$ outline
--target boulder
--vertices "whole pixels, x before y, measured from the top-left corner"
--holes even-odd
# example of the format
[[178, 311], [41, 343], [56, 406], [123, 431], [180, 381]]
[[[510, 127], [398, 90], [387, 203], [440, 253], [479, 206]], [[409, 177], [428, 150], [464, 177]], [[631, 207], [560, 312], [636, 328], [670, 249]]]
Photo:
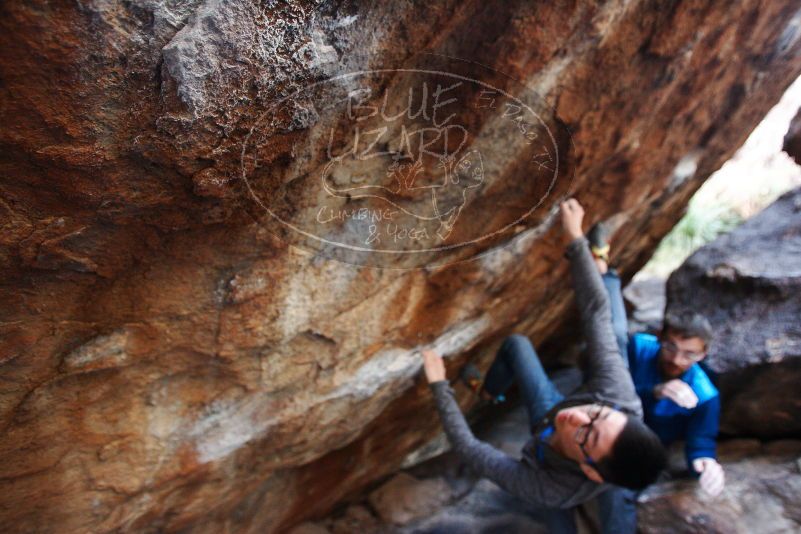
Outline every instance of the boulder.
[[323, 526], [312, 522], [305, 522], [295, 526], [286, 534], [332, 534], [329, 530]]
[[627, 311], [628, 329], [630, 333], [645, 332], [657, 334], [661, 332], [666, 302], [665, 284], [666, 279], [654, 276], [633, 281], [624, 288], [623, 295]]
[[280, 2], [217, 0], [99, 2], [3, 2], [0, 11], [0, 75], [2, 90], [0, 149], [0, 524], [9, 532], [278, 532], [326, 514], [344, 499], [388, 476], [442, 430], [420, 371], [419, 349], [430, 346], [447, 356], [450, 376], [468, 358], [485, 367], [503, 337], [513, 331], [528, 334], [538, 346], [570, 318], [571, 290], [555, 216], [558, 199], [575, 193], [588, 210], [588, 224], [615, 216], [626, 222], [615, 234], [623, 276], [634, 274], [681, 215], [690, 196], [737, 148], [801, 71], [801, 44], [793, 0], [702, 3], [632, 1], [361, 3], [303, 0]]
[[659, 534], [696, 534], [733, 534], [797, 532], [801, 529], [801, 441], [792, 440], [762, 444], [758, 442], [722, 444], [719, 451], [726, 478], [725, 490], [715, 498], [704, 495], [694, 480], [677, 480], [658, 484], [649, 488], [638, 500], [638, 531]]
[[398, 525], [403, 525], [421, 517], [425, 517], [431, 515], [451, 499], [451, 489], [443, 478], [435, 478], [420, 480], [407, 473], [401, 472], [370, 494], [368, 498], [369, 503], [383, 521]]
[[326, 522], [329, 531], [333, 534], [350, 534], [356, 532], [367, 534], [379, 534], [386, 529], [387, 525], [383, 524], [380, 519], [373, 514], [368, 507], [362, 504], [350, 504], [340, 516], [328, 518]]
[[787, 192], [760, 213], [731, 232], [720, 237], [695, 252], [670, 277], [667, 284], [668, 311], [692, 309], [705, 314], [713, 326], [714, 336], [706, 363], [721, 390], [722, 410], [721, 433], [764, 438], [796, 437], [801, 435], [801, 396], [797, 388], [801, 377], [801, 209], [801, 188]]

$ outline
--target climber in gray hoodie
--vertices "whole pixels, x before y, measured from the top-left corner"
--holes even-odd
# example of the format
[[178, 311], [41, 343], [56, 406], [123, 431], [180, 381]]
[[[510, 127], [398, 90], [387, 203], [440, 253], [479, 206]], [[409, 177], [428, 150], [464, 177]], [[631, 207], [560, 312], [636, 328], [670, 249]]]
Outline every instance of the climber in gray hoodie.
[[511, 335], [504, 341], [482, 387], [483, 394], [497, 399], [516, 379], [531, 422], [532, 437], [522, 450], [522, 458], [518, 460], [474, 437], [454, 397], [454, 391], [447, 380], [442, 357], [432, 350], [423, 350], [423, 365], [444, 429], [453, 449], [476, 473], [493, 481], [509, 493], [546, 510], [562, 509], [548, 521], [553, 530], [570, 531], [557, 527], [569, 509], [596, 496], [612, 484], [634, 489], [641, 489], [652, 483], [666, 464], [666, 452], [659, 439], [642, 421], [642, 406], [622, 357], [612, 328], [609, 299], [581, 228], [584, 212], [577, 200], [569, 199], [560, 205], [563, 227], [569, 239], [565, 255], [569, 260], [583, 333], [587, 344], [583, 383], [579, 389], [565, 398], [558, 392], [545, 373], [531, 344], [525, 336]]

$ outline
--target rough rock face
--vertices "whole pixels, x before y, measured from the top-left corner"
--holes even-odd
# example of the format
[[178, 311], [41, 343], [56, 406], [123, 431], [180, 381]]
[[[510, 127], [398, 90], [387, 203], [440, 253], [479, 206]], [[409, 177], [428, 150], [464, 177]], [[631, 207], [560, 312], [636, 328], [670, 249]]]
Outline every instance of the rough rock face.
[[801, 442], [794, 440], [775, 441], [763, 444], [755, 440], [737, 440], [722, 444], [719, 451], [726, 475], [726, 488], [720, 496], [714, 499], [703, 495], [694, 480], [678, 480], [652, 486], [638, 501], [638, 528], [645, 532], [679, 534], [704, 533], [717, 534], [765, 532], [798, 532], [801, 527], [801, 478], [799, 459], [801, 452]]
[[666, 301], [665, 279], [656, 277], [633, 281], [624, 288], [623, 294], [624, 300], [627, 305], [627, 313], [630, 333], [644, 332], [659, 333], [663, 324]]
[[[644, 262], [704, 179], [727, 159], [801, 70], [797, 4], [791, 1], [726, 3], [576, 2], [566, 4], [482, 1], [405, 4], [138, 0], [130, 2], [4, 2], [0, 8], [1, 170], [0, 295], [0, 520], [7, 531], [92, 531], [275, 532], [327, 511], [336, 501], [395, 469], [439, 430], [414, 351], [426, 344], [453, 358], [451, 371], [468, 357], [485, 364], [497, 340], [514, 329], [540, 342], [565, 321], [571, 295], [553, 215], [556, 199], [575, 192], [590, 214], [588, 223], [618, 215], [622, 270], [629, 275]], [[565, 149], [556, 169], [573, 178], [544, 189], [531, 179], [536, 158], [524, 143], [474, 83], [464, 90], [455, 116], [468, 127], [443, 143], [462, 141], [458, 158], [423, 164], [427, 179], [448, 179], [436, 216], [413, 209], [423, 193], [412, 187], [414, 164], [394, 167], [377, 198], [355, 198], [348, 186], [390, 170], [353, 157], [325, 167], [325, 126], [341, 124], [329, 108], [343, 94], [359, 96], [357, 112], [383, 101], [402, 108], [410, 86], [434, 74], [398, 75], [431, 62], [423, 52], [473, 60], [508, 102], [533, 90], [554, 110], [541, 116], [563, 134], [551, 138], [550, 149]], [[346, 244], [368, 222], [341, 208], [350, 202], [374, 215], [389, 203], [435, 225], [420, 244], [468, 242], [478, 229], [499, 229], [491, 238], [440, 251], [438, 260], [418, 269], [376, 269], [362, 250], [340, 262], [326, 245], [335, 237]], [[289, 231], [291, 222], [318, 231], [313, 215], [322, 201], [339, 210], [322, 233]], [[288, 98], [309, 85], [317, 87], [312, 96]], [[347, 146], [347, 139], [333, 136], [336, 150]], [[451, 77], [466, 65], [454, 60]], [[357, 80], [341, 75], [371, 71]], [[385, 148], [403, 152], [396, 139]]]
[[763, 211], [739, 227], [698, 250], [669, 278], [667, 286], [668, 310], [691, 308], [702, 312], [709, 318], [714, 330], [714, 338], [706, 364], [716, 374], [723, 400], [722, 432], [764, 438], [795, 437], [801, 435], [801, 396], [798, 392], [798, 384], [801, 379], [801, 245], [801, 188], [785, 194]]

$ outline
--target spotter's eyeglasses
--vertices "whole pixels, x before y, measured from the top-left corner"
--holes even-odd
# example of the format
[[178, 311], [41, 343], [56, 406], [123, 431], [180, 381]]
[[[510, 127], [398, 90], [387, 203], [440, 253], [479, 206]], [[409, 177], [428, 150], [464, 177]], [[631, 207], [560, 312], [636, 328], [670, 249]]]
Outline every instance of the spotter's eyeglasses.
[[690, 351], [680, 350], [677, 345], [673, 342], [669, 340], [663, 340], [661, 344], [663, 349], [667, 354], [671, 356], [679, 354], [681, 357], [685, 358], [690, 361], [695, 362], [701, 361], [704, 357], [704, 353], [698, 353]]

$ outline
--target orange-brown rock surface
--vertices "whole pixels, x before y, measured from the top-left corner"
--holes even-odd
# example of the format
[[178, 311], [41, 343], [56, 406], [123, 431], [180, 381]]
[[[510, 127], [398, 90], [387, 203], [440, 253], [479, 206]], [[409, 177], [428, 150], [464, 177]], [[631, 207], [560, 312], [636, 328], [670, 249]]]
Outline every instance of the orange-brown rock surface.
[[[425, 344], [451, 357], [450, 372], [468, 357], [485, 361], [496, 341], [513, 329], [531, 335], [537, 344], [569, 319], [571, 293], [556, 229], [553, 204], [566, 193], [575, 193], [588, 209], [590, 222], [616, 216], [615, 256], [629, 276], [680, 216], [689, 196], [742, 142], [801, 70], [801, 45], [796, 1], [744, 2], [643, 1], [374, 3], [183, 0], [5, 2], [0, 5], [0, 523], [6, 532], [275, 532], [325, 512], [338, 500], [394, 470], [440, 430], [414, 352]], [[442, 74], [420, 74], [434, 57], [453, 60], [447, 77], [480, 71], [508, 100], [535, 93], [555, 111], [542, 117], [558, 133], [549, 146], [564, 149], [557, 168], [566, 178], [547, 188], [532, 179], [532, 155], [521, 137], [512, 138], [502, 110], [483, 101], [478, 83], [459, 93], [465, 158], [422, 166], [430, 181], [444, 176], [464, 189], [451, 189], [438, 200], [452, 211], [409, 213], [434, 224], [411, 263], [360, 250], [345, 256], [317, 243], [362, 235], [355, 216], [326, 225], [323, 233], [289, 231], [286, 223], [312, 222], [302, 228], [321, 231], [322, 221], [310, 219], [326, 190], [325, 206], [410, 209], [420, 200], [407, 174], [386, 174], [405, 188], [359, 199], [344, 192], [362, 176], [382, 175], [386, 169], [354, 157], [323, 175], [323, 181], [307, 180], [325, 164], [323, 125], [339, 124], [321, 88], [311, 98], [290, 97], [315, 84], [334, 95], [361, 95], [362, 111], [382, 100], [402, 107], [408, 88]], [[477, 231], [492, 230], [491, 239], [469, 240]], [[428, 244], [467, 245], [426, 252]], [[341, 74], [370, 71], [357, 80]]]

